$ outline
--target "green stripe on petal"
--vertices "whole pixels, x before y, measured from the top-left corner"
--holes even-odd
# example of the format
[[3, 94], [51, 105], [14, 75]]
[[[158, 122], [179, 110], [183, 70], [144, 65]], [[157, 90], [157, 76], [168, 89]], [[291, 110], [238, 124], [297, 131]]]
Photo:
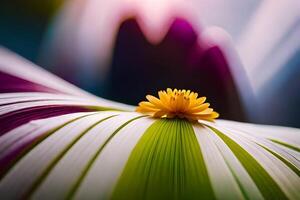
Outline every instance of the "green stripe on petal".
[[[56, 165], [32, 196], [35, 199], [43, 199], [49, 197], [49, 191], [51, 191], [51, 199], [65, 199], [74, 195], [76, 191], [88, 173], [90, 173], [97, 159], [102, 156], [102, 151], [106, 149], [107, 146], [110, 146], [111, 142], [116, 140], [116, 139], [125, 127], [129, 127], [132, 123], [141, 118], [141, 116], [123, 113], [118, 116], [109, 119], [97, 124], [85, 133], [72, 147]], [[92, 184], [92, 187], [99, 191], [100, 184]], [[114, 165], [110, 167], [110, 174], [112, 174], [113, 168], [118, 164], [114, 163]], [[104, 170], [97, 168], [97, 175]], [[93, 194], [89, 193], [87, 196], [91, 198]], [[118, 151], [118, 149], [114, 147], [114, 153]], [[117, 160], [121, 160], [120, 156], [116, 156]], [[127, 134], [128, 136], [132, 136], [132, 134]], [[135, 140], [131, 138], [130, 142]], [[129, 146], [127, 142], [125, 147]], [[119, 144], [117, 148], [121, 148]], [[106, 161], [107, 164], [110, 161]], [[122, 154], [124, 152], [123, 148]]]
[[199, 143], [208, 172], [216, 198], [221, 199], [247, 199], [247, 195], [243, 188], [239, 183], [236, 178], [234, 173], [232, 173], [232, 170], [224, 158], [213, 137], [211, 137], [211, 131], [200, 125], [194, 125], [194, 130]]
[[[1, 166], [0, 173], [0, 180], [10, 170], [11, 170], [14, 165], [23, 157], [50, 136], [61, 129], [69, 124], [88, 116], [95, 115], [95, 112], [81, 113], [72, 114], [65, 116], [59, 116], [49, 120], [48, 119], [33, 121], [15, 129], [6, 134], [0, 138], [0, 146], [1, 144], [0, 153], [0, 157], [1, 159], [5, 156], [19, 148], [25, 143], [29, 144], [25, 147], [24, 147], [20, 153], [14, 155], [13, 159], [5, 166]], [[28, 141], [30, 141], [32, 134], [35, 138], [32, 142], [28, 143]], [[36, 130], [27, 129], [31, 126], [35, 126]]]
[[[134, 120], [122, 127], [122, 129], [118, 129], [118, 132], [114, 132], [114, 136], [105, 146], [97, 156], [82, 179], [76, 191], [72, 190], [73, 192], [69, 195], [73, 197], [72, 193], [74, 192], [74, 199], [108, 199], [113, 191], [114, 186], [115, 186], [130, 155], [130, 154], [137, 143], [147, 129], [155, 120], [143, 117]], [[115, 122], [108, 126], [115, 126], [112, 124], [118, 123], [119, 120], [115, 118]], [[74, 175], [80, 176], [80, 172]], [[128, 114], [126, 114], [125, 118], [128, 118]], [[102, 148], [99, 145], [97, 149]]]
[[196, 137], [191, 123], [185, 120], [173, 119], [162, 119], [157, 121], [148, 128], [133, 150], [112, 195], [112, 199], [189, 199], [197, 199], [201, 198], [208, 199], [215, 199], [199, 144]]
[[27, 195], [39, 184], [41, 177], [44, 177], [52, 167], [50, 168], [65, 152], [77, 139], [83, 133], [89, 128], [103, 119], [111, 116], [117, 113], [104, 112], [100, 113], [83, 117], [69, 123], [52, 133], [41, 142], [36, 145], [16, 163], [1, 181], [0, 186], [0, 193], [6, 193], [8, 199], [14, 199], [22, 197], [23, 195]]
[[47, 167], [44, 171], [43, 174], [38, 177], [27, 192], [25, 196], [31, 196], [31, 195], [40, 185], [47, 177], [49, 174], [57, 164], [65, 155], [83, 136], [95, 127], [101, 123], [107, 120], [116, 116], [118, 115], [111, 115], [106, 117], [105, 117], [96, 122], [82, 132], [68, 144], [65, 147], [52, 161]]
[[[263, 197], [255, 184], [249, 175], [246, 170], [239, 161], [231, 150], [222, 139], [211, 130], [212, 129], [206, 128], [208, 131], [208, 135], [214, 142], [218, 148], [224, 159], [226, 163], [230, 169], [240, 189], [243, 194], [244, 198], [249, 199], [263, 199]], [[226, 184], [228, 184], [228, 181], [226, 181]], [[221, 182], [224, 184], [222, 180]], [[233, 186], [232, 184], [231, 187]]]
[[279, 144], [288, 148], [295, 151], [300, 152], [300, 148], [297, 147], [284, 142], [278, 141], [279, 140], [269, 139], [273, 142]]
[[267, 172], [249, 153], [238, 144], [227, 136], [216, 129], [212, 127], [208, 126], [208, 127], [216, 133], [228, 146], [241, 163], [247, 171], [257, 186], [264, 197], [266, 199], [288, 199], [277, 184]]
[[277, 153], [269, 149], [268, 148], [261, 145], [259, 146], [261, 146], [269, 152], [280, 160], [292, 170], [300, 177], [300, 170], [294, 165], [286, 159]]

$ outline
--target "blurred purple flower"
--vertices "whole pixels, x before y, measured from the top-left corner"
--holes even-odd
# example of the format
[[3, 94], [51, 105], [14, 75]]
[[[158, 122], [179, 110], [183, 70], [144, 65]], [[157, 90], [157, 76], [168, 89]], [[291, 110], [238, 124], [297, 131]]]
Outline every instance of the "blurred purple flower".
[[[45, 65], [64, 78], [96, 94], [134, 104], [142, 98], [140, 94], [160, 88], [168, 84], [179, 86], [192, 85], [197, 90], [211, 93], [216, 97], [215, 106], [226, 113], [222, 117], [234, 119], [246, 119], [252, 121], [300, 126], [300, 122], [295, 115], [299, 110], [294, 106], [300, 99], [298, 93], [300, 84], [295, 78], [299, 72], [300, 60], [298, 54], [300, 48], [299, 33], [300, 5], [298, 0], [280, 0], [275, 3], [265, 0], [261, 1], [215, 0], [210, 1], [200, 0], [182, 1], [178, 0], [148, 1], [137, 1], [133, 0], [123, 1], [89, 1], [74, 0], [68, 2], [63, 8], [52, 27], [50, 36], [46, 40], [45, 50], [41, 64]], [[213, 69], [207, 68], [201, 60], [204, 54], [210, 54], [209, 56], [216, 57]], [[200, 72], [205, 74], [206, 80], [212, 81], [224, 71], [226, 75], [210, 86], [203, 85]], [[125, 81], [130, 85], [134, 84], [137, 91], [144, 87], [144, 91], [135, 93], [127, 92], [125, 96], [121, 93], [127, 89]], [[174, 21], [174, 17], [182, 20], [191, 31], [181, 31]], [[231, 36], [233, 41], [222, 31], [208, 31], [213, 26], [219, 26], [226, 30]], [[207, 36], [215, 44], [211, 48], [203, 47]], [[231, 109], [228, 100], [239, 108], [233, 114], [226, 111]], [[180, 82], [176, 77], [182, 71], [185, 77], [184, 84]], [[289, 103], [283, 105], [278, 95], [287, 97]], [[236, 46], [243, 65], [241, 65], [235, 51], [231, 46]], [[165, 77], [167, 69], [174, 69], [172, 76]], [[150, 69], [160, 77], [157, 81], [151, 76]], [[136, 69], [140, 69], [137, 73], [142, 74], [149, 70], [147, 75], [136, 75]], [[129, 70], [133, 74], [129, 76], [122, 70]], [[289, 80], [294, 80], [294, 87], [290, 87]], [[215, 94], [221, 87], [223, 94]], [[122, 81], [123, 85], [117, 84], [116, 80]], [[284, 119], [280, 113], [286, 113]], [[213, 55], [217, 50], [219, 56]], [[217, 60], [224, 64], [216, 64]], [[148, 84], [154, 88], [146, 88]]]
[[[100, 5], [100, 1], [86, 4], [80, 1], [75, 1], [67, 6], [65, 11], [60, 18], [60, 24], [69, 26], [59, 26], [55, 29], [57, 37], [49, 44], [43, 60], [43, 65], [49, 66], [48, 68], [65, 79], [98, 95], [111, 99], [134, 105], [143, 99], [144, 94], [151, 93], [167, 87], [189, 88], [207, 96], [211, 101], [213, 106], [221, 113], [223, 118], [247, 121], [254, 116], [256, 111], [249, 108], [248, 104], [255, 105], [252, 89], [245, 72], [234, 49], [230, 38], [227, 33], [220, 28], [213, 27], [205, 28], [201, 25], [193, 22], [192, 18], [182, 12], [170, 11], [160, 19], [156, 16], [152, 18], [148, 15], [139, 13], [142, 8], [126, 10], [119, 9], [120, 14], [95, 14], [100, 20], [91, 19], [96, 5]], [[74, 27], [74, 22], [78, 22], [80, 17], [74, 13], [86, 12], [81, 6], [85, 6], [90, 12], [82, 15], [82, 22], [78, 28]], [[103, 20], [103, 15], [112, 17], [110, 22]], [[159, 15], [163, 11], [154, 11]], [[87, 19], [92, 20], [87, 23]]]

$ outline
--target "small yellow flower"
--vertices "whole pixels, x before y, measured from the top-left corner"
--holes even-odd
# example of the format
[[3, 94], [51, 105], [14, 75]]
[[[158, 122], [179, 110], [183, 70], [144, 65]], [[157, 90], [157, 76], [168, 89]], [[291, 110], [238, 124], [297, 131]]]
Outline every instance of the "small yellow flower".
[[198, 93], [192, 92], [189, 90], [181, 90], [173, 89], [168, 88], [167, 91], [158, 91], [159, 99], [151, 95], [147, 95], [146, 98], [149, 101], [144, 101], [140, 102], [138, 107], [137, 107], [136, 111], [141, 113], [150, 115], [154, 117], [161, 118], [175, 118], [173, 117], [185, 118], [191, 120], [205, 120], [212, 121], [220, 115], [211, 108], [209, 108], [210, 104], [208, 103], [203, 103], [206, 101], [206, 97], [202, 97], [198, 98]]

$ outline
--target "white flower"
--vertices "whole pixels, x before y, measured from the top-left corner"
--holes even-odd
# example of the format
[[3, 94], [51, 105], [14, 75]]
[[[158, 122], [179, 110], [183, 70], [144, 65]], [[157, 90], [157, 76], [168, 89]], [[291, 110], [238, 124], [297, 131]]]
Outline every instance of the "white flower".
[[0, 199], [20, 199], [24, 198], [41, 199], [64, 199], [68, 198], [85, 199], [211, 199], [300, 199], [300, 153], [300, 129], [250, 124], [217, 119], [214, 123], [202, 121], [195, 123], [180, 119], [154, 119], [132, 111], [133, 107], [99, 98], [91, 95], [54, 76], [11, 53], [1, 49], [0, 54], [0, 91], [6, 91], [0, 94], [0, 171]]

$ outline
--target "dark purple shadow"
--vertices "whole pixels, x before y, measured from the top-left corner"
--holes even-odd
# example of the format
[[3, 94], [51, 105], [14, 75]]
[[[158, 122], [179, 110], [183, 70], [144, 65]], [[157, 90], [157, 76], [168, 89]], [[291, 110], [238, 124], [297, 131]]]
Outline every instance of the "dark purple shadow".
[[221, 118], [243, 121], [245, 118], [244, 112], [238, 92], [229, 69], [229, 66], [220, 48], [216, 46], [206, 50], [201, 47], [197, 41], [198, 37], [197, 33], [187, 21], [180, 19], [176, 19], [170, 28], [166, 36], [160, 44], [154, 45], [148, 42], [141, 30], [135, 19], [128, 19], [121, 24], [117, 37], [114, 50], [108, 84], [107, 98], [134, 105], [145, 99], [145, 94], [157, 94], [157, 91], [168, 88], [189, 89], [196, 91], [200, 94], [207, 97], [213, 108], [221, 114]]

